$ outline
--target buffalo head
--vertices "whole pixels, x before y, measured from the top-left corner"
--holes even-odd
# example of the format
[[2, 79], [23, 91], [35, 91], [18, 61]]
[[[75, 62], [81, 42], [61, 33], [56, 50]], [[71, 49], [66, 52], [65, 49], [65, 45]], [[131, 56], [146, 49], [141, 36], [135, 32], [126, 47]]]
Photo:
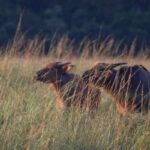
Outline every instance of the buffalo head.
[[117, 63], [113, 64], [103, 63], [99, 63], [97, 64], [93, 67], [91, 69], [87, 70], [83, 73], [82, 77], [86, 83], [92, 82], [93, 83], [96, 85], [97, 84], [99, 85], [106, 84], [106, 82], [109, 82], [110, 78], [114, 77], [113, 76], [114, 68], [122, 65], [124, 65], [127, 63]]
[[75, 65], [73, 65], [69, 62], [63, 63], [57, 62], [53, 62], [55, 63], [51, 63], [47, 65], [43, 68], [37, 71], [35, 75], [34, 74], [34, 79], [37, 79], [35, 80], [40, 81], [46, 83], [55, 83], [60, 81], [62, 76], [64, 75], [71, 70], [74, 66]]

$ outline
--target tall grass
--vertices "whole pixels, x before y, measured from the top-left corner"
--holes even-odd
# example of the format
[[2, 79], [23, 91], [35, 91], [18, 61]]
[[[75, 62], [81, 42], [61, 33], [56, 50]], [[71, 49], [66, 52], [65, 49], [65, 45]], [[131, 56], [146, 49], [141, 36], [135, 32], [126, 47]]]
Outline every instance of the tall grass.
[[[130, 114], [125, 117], [120, 117], [115, 108], [113, 101], [106, 93], [102, 93], [102, 99], [100, 107], [94, 116], [86, 112], [81, 112], [80, 109], [69, 109], [62, 113], [56, 110], [54, 105], [55, 97], [54, 93], [49, 89], [48, 85], [38, 83], [33, 80], [33, 75], [37, 69], [49, 62], [55, 60], [72, 60], [77, 66], [74, 72], [81, 73], [97, 61], [106, 62], [110, 62], [127, 61], [131, 64], [140, 63], [148, 67], [150, 66], [150, 62], [145, 59], [115, 58], [107, 58], [98, 54], [100, 51], [95, 52], [91, 58], [85, 54], [91, 50], [88, 50], [88, 43], [84, 42], [84, 47], [81, 45], [83, 52], [80, 58], [74, 57], [72, 54], [73, 48], [68, 40], [64, 38], [60, 40], [57, 44], [50, 48], [50, 53], [47, 57], [41, 54], [44, 44], [44, 40], [39, 40], [38, 36], [32, 40], [26, 40], [23, 34], [16, 38], [16, 40], [5, 48], [8, 52], [0, 56], [0, 149], [4, 150], [15, 149], [34, 149], [71, 150], [75, 149], [84, 150], [104, 150], [108, 149], [121, 150], [119, 149], [125, 150], [129, 149], [134, 150], [150, 150], [150, 114], [145, 115], [137, 114]], [[104, 46], [104, 47], [109, 52], [109, 48]]]

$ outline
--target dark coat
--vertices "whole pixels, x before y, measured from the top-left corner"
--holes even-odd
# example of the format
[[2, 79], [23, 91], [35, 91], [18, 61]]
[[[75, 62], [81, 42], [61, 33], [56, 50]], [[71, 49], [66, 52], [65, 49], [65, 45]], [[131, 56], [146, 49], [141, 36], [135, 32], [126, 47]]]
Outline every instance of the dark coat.
[[82, 77], [86, 83], [94, 84], [94, 86], [101, 88], [102, 88], [106, 91], [111, 94], [114, 99], [115, 100], [118, 111], [122, 114], [126, 114], [128, 112], [138, 111], [139, 112], [144, 111], [148, 111], [149, 107], [150, 95], [150, 73], [146, 68], [141, 65], [127, 66], [123, 66], [118, 69], [114, 68], [121, 65], [125, 65], [125, 63], [111, 64], [99, 63], [92, 68], [88, 70], [83, 73]]

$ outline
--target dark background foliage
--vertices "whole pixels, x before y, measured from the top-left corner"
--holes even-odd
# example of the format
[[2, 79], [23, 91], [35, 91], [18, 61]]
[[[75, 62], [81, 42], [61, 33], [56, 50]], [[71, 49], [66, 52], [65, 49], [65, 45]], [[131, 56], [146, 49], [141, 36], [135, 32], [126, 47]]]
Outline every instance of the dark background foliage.
[[60, 35], [67, 34], [72, 40], [79, 41], [86, 36], [91, 39], [96, 39], [100, 35], [104, 37], [109, 35], [113, 36], [117, 40], [121, 40], [123, 39], [125, 43], [130, 44], [136, 37], [137, 41], [137, 45], [140, 47], [143, 43], [150, 45], [149, 39], [150, 39], [150, 0], [73, 0], [23, 0], [0, 0], [0, 43], [1, 45], [5, 43], [14, 36], [16, 29], [18, 21], [19, 16], [22, 12], [23, 16], [21, 29], [23, 32], [27, 32], [27, 36], [30, 37], [34, 36], [36, 34], [40, 34], [41, 36], [45, 36], [52, 37], [55, 32]]

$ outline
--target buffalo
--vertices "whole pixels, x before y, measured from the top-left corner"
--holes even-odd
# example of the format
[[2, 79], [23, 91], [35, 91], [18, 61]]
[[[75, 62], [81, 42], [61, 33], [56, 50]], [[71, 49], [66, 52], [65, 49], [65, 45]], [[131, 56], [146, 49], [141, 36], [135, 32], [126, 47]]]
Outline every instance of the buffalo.
[[120, 114], [124, 115], [128, 113], [129, 112], [147, 112], [149, 108], [150, 94], [150, 73], [145, 67], [141, 65], [137, 65], [129, 66], [125, 63], [117, 63], [113, 64], [103, 63], [99, 63], [90, 69], [85, 71], [82, 76], [83, 80], [88, 84], [92, 84], [100, 89], [102, 89], [108, 93], [112, 96], [116, 104], [116, 107]]
[[62, 110], [66, 108], [67, 107], [75, 106], [79, 106], [81, 108], [88, 108], [88, 110], [98, 109], [98, 106], [100, 98], [100, 93], [99, 89], [92, 88], [92, 87], [87, 85], [84, 81], [79, 75], [72, 73], [70, 73], [70, 71], [74, 66], [69, 62], [63, 63], [59, 62], [55, 62], [47, 65], [35, 73], [34, 78], [35, 79], [38, 81], [49, 84], [52, 90], [55, 91], [56, 95], [56, 106], [57, 108]]

